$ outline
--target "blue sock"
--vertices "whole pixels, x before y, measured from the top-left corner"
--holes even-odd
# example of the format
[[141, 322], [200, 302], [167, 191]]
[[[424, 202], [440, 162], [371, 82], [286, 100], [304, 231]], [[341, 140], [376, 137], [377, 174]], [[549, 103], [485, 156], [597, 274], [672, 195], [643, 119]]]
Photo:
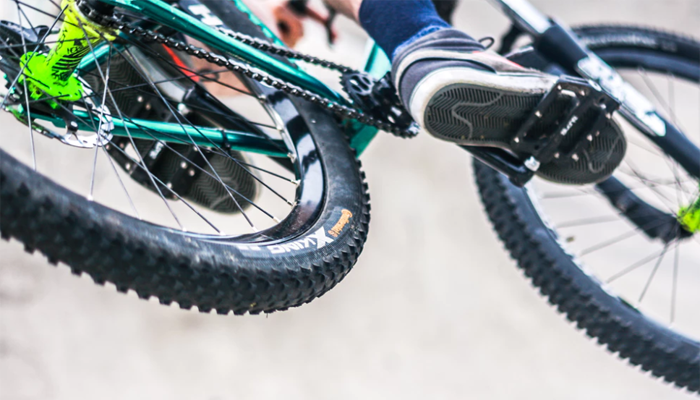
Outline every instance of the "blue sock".
[[364, 0], [361, 6], [359, 14], [360, 23], [365, 30], [386, 53], [392, 60], [397, 49], [403, 45], [408, 44], [428, 34], [441, 29], [450, 28], [449, 24], [439, 17], [434, 5], [431, 0]]

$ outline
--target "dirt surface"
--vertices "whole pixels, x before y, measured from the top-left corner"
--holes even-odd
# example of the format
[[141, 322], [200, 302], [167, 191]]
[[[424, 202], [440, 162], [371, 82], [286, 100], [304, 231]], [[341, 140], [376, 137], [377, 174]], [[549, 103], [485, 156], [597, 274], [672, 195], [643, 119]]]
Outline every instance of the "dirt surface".
[[[265, 316], [237, 317], [199, 314], [117, 293], [112, 286], [98, 287], [87, 277], [73, 277], [66, 266], [52, 267], [40, 255], [27, 255], [18, 242], [0, 242], [0, 400], [119, 399], [177, 400], [292, 399], [527, 399], [636, 400], [687, 399], [692, 397], [662, 383], [616, 359], [577, 330], [542, 299], [516, 269], [491, 231], [475, 192], [469, 157], [461, 150], [423, 135], [414, 141], [402, 141], [382, 134], [362, 158], [371, 188], [373, 217], [368, 245], [354, 271], [340, 285], [324, 297], [301, 308]], [[663, 27], [700, 37], [700, 6], [696, 0], [534, 0], [536, 6], [570, 23], [621, 22]], [[322, 42], [323, 32], [316, 26], [307, 26], [307, 36], [299, 48], [357, 66], [365, 42], [361, 32], [343, 20], [340, 43], [331, 51]], [[484, 1], [463, 1], [458, 11], [457, 24], [477, 37], [501, 34], [506, 21]], [[27, 134], [3, 116], [3, 135]], [[5, 15], [14, 15], [14, 4], [5, 0], [0, 7]], [[56, 166], [68, 162], [56, 157]]]

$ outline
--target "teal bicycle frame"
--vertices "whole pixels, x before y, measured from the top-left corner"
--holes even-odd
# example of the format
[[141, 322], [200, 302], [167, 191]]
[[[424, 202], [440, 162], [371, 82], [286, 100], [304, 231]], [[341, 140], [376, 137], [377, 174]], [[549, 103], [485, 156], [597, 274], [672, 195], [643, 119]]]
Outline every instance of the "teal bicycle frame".
[[[336, 102], [347, 104], [346, 99], [300, 68], [280, 61], [252, 47], [235, 40], [175, 7], [158, 0], [100, 0], [105, 3], [117, 6], [148, 18], [157, 23], [169, 26], [203, 43], [216, 51], [242, 60], [270, 74], [293, 84], [301, 88], [309, 90]], [[198, 127], [184, 129], [179, 124], [140, 120], [123, 121], [115, 118], [113, 135], [140, 137], [178, 143], [191, 143], [192, 139], [200, 139], [202, 145], [230, 146], [234, 150], [246, 151], [264, 154], [275, 157], [286, 157], [288, 153], [282, 141], [256, 138], [244, 132], [224, 131], [217, 129]], [[362, 153], [377, 133], [377, 129], [363, 124], [357, 121], [348, 121], [343, 126], [351, 140], [351, 146], [356, 149], [358, 154]], [[377, 78], [384, 76], [390, 69], [390, 63], [384, 52], [375, 45], [371, 46], [364, 69]], [[82, 60], [77, 72], [93, 69], [109, 52], [110, 43], [103, 43]], [[274, 35], [247, 7], [241, 0], [230, 0], [240, 10], [249, 15], [252, 22], [260, 26], [269, 37], [279, 43]], [[53, 120], [54, 125], [59, 126], [65, 125], [59, 120]]]

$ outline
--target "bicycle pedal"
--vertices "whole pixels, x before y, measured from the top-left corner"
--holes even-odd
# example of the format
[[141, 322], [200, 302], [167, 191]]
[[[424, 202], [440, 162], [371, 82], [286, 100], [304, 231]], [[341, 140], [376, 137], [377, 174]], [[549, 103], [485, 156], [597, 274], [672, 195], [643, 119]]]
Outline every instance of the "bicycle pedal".
[[543, 165], [563, 163], [578, 159], [590, 147], [596, 136], [600, 135], [601, 130], [619, 107], [620, 103], [596, 85], [582, 79], [570, 77], [561, 77], [553, 87], [543, 98], [511, 139], [508, 147], [510, 151], [497, 148], [462, 146], [488, 165], [509, 177], [514, 184], [521, 187], [531, 180]]
[[593, 86], [583, 79], [562, 76], [549, 93], [545, 95], [511, 141], [510, 146], [514, 152], [531, 155], [526, 166], [537, 171], [537, 165], [554, 162], [560, 159], [574, 158], [589, 146], [604, 124], [620, 106], [619, 102], [598, 87]]

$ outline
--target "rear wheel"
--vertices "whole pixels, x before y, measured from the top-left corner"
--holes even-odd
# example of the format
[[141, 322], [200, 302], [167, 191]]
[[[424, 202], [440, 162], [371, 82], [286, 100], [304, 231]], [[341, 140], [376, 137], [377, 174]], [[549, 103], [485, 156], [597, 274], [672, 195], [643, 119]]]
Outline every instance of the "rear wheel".
[[[103, 62], [80, 69], [80, 75], [92, 90], [92, 109], [87, 98], [69, 103], [59, 101], [54, 109], [39, 106], [42, 102], [27, 97], [26, 80], [20, 79], [21, 55], [57, 40], [55, 30], [61, 11], [57, 1], [15, 1], [17, 25], [3, 24], [2, 68], [9, 88], [3, 99], [2, 124], [7, 127], [0, 155], [0, 229], [4, 238], [14, 237], [24, 243], [28, 251], [39, 250], [53, 263], [67, 263], [75, 274], [87, 273], [98, 283], [112, 282], [119, 291], [133, 290], [142, 298], [156, 297], [164, 304], [176, 302], [185, 309], [196, 305], [200, 311], [238, 314], [268, 312], [298, 306], [319, 297], [344, 278], [358, 258], [366, 238], [369, 219], [369, 200], [363, 174], [334, 117], [314, 106], [211, 65], [197, 64], [185, 54], [125, 36], [121, 42], [110, 46]], [[209, 10], [234, 30], [265, 39], [264, 32], [230, 2], [212, 2]], [[63, 110], [76, 117], [82, 128], [68, 139], [84, 144], [90, 138], [96, 138], [96, 146], [74, 149], [55, 138], [62, 132], [39, 118]], [[239, 132], [252, 145], [235, 151], [228, 145], [215, 145], [211, 138], [223, 130]], [[135, 133], [111, 137], [99, 134], [109, 112], [113, 123], [130, 126]], [[187, 37], [168, 27], [156, 27], [161, 33], [189, 42]], [[189, 133], [187, 139], [168, 140], [179, 129]], [[13, 31], [28, 34], [24, 40], [9, 41]], [[144, 25], [150, 24], [139, 16], [125, 16]], [[42, 22], [55, 31], [42, 30]]]
[[[690, 227], [677, 224], [674, 217], [685, 207], [698, 203], [700, 194], [699, 182], [684, 171], [675, 161], [649, 142], [627, 123], [625, 131], [630, 146], [625, 160], [614, 176], [624, 192], [635, 193], [639, 206], [646, 204], [666, 213], [676, 228], [668, 238], [651, 238], [643, 231], [651, 226], [636, 226], [625, 215], [625, 207], [632, 207], [632, 202], [613, 208], [609, 196], [602, 195], [602, 186], [570, 187], [537, 181], [522, 189], [514, 187], [507, 179], [479, 162], [475, 163], [476, 179], [485, 208], [498, 234], [523, 271], [558, 310], [614, 353], [658, 377], [694, 392], [700, 391], [700, 254], [700, 235]], [[700, 107], [700, 43], [690, 38], [643, 28], [608, 26], [578, 28], [577, 32], [585, 43], [643, 93], [696, 144], [700, 144], [700, 123], [697, 112]], [[649, 223], [661, 226], [670, 220], [652, 219]], [[529, 49], [518, 60], [529, 59]], [[535, 63], [532, 67], [545, 68], [549, 66]]]

